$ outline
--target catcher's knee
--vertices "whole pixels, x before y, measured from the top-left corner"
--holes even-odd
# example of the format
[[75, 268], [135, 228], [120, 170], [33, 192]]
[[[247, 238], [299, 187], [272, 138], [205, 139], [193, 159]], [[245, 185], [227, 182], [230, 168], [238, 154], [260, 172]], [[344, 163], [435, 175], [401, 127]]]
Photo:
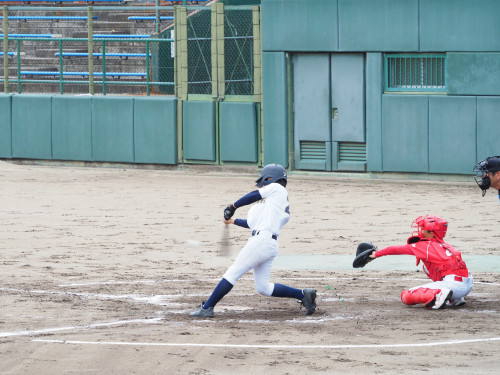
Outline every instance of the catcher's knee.
[[415, 303], [413, 302], [412, 293], [410, 290], [403, 290], [401, 293], [401, 302], [407, 305], [414, 305]]

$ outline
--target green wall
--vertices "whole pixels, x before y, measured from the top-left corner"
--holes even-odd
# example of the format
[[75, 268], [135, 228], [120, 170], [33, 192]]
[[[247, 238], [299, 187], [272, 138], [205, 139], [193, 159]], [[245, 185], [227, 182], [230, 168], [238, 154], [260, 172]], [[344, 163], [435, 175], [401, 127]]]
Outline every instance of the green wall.
[[500, 51], [499, 41], [500, 35], [500, 0], [420, 0], [420, 51], [426, 52], [443, 51]]
[[498, 153], [498, 139], [500, 139], [500, 128], [497, 123], [500, 113], [500, 98], [486, 98], [466, 96], [449, 96], [427, 95], [416, 96], [402, 95], [383, 95], [382, 143], [383, 171], [451, 174], [471, 174], [476, 161]]
[[[269, 139], [280, 140], [283, 145], [286, 141], [287, 92], [295, 83], [286, 82], [286, 58], [292, 59], [297, 54], [337, 53], [360, 52], [365, 53], [365, 109], [367, 171], [379, 172], [470, 173], [474, 162], [489, 155], [500, 153], [497, 140], [500, 136], [498, 121], [500, 114], [500, 1], [493, 0], [288, 0], [262, 0], [263, 78], [264, 161], [280, 162], [285, 157], [274, 148], [276, 142], [269, 144]], [[417, 53], [421, 52], [445, 53], [447, 57], [447, 92], [441, 95], [413, 94], [384, 94], [384, 53]]]
[[222, 162], [251, 162], [256, 163], [258, 160], [258, 130], [257, 111], [255, 103], [244, 103], [222, 102], [219, 104], [220, 130], [220, 158]]
[[380, 172], [383, 170], [382, 157], [382, 104], [383, 82], [383, 57], [381, 53], [368, 53], [366, 57], [366, 120], [367, 166], [367, 170]]
[[489, 52], [499, 51], [500, 25], [500, 1], [495, 0], [313, 0], [262, 0], [263, 51], [328, 51], [362, 51], [435, 52], [439, 51], [462, 52], [480, 51]]
[[461, 97], [429, 96], [429, 117], [428, 121], [429, 125], [429, 172], [434, 173], [445, 173], [466, 174], [471, 173], [473, 165], [476, 163], [476, 97]]
[[133, 98], [111, 97], [94, 97], [92, 103], [92, 133], [93, 159], [97, 161], [122, 162], [134, 162], [133, 129], [133, 124], [134, 120], [133, 113]]
[[5, 158], [15, 158], [53, 160], [97, 161], [173, 164], [177, 162], [176, 99], [169, 98], [61, 96], [26, 95], [0, 95], [0, 107], [2, 115], [0, 121], [0, 157]]
[[489, 156], [500, 155], [500, 148], [499, 144], [500, 136], [500, 97], [477, 97], [477, 141], [478, 143], [476, 160], [482, 160]]
[[264, 52], [262, 57], [263, 73], [263, 87], [264, 109], [263, 120], [264, 164], [275, 163], [288, 167], [288, 148], [287, 133], [288, 129], [287, 122], [287, 84], [286, 63], [285, 54], [281, 52]]
[[0, 94], [0, 114], [1, 112], [0, 121], [0, 158], [10, 158], [12, 154], [11, 143], [11, 95], [4, 95]]
[[261, 13], [262, 21], [262, 37], [263, 51], [325, 51], [338, 50], [337, 4], [337, 0], [314, 0], [314, 6], [307, 6], [304, 1], [290, 0], [263, 0]]
[[61, 160], [93, 160], [92, 151], [92, 97], [58, 96], [52, 97], [52, 136], [53, 158]]
[[217, 151], [216, 134], [215, 109], [215, 103], [211, 101], [198, 101], [192, 100], [183, 102], [183, 156], [184, 160], [199, 161], [208, 161], [212, 162], [216, 161]]
[[339, 18], [339, 51], [413, 51], [418, 50], [418, 0], [338, 0]]
[[[449, 95], [500, 95], [500, 53], [447, 53], [447, 86]], [[497, 48], [500, 49], [500, 44]], [[500, 18], [498, 22], [500, 25]]]
[[383, 95], [382, 102], [382, 145], [383, 171], [412, 172], [429, 172], [428, 155], [429, 151], [428, 140], [428, 96]]
[[14, 95], [12, 99], [11, 111], [12, 115], [12, 158], [39, 159], [52, 159], [52, 135], [51, 120], [52, 108], [51, 104], [52, 96], [30, 95]]
[[177, 164], [177, 132], [176, 117], [177, 106], [175, 100], [166, 100], [160, 97], [143, 97], [134, 99], [134, 139], [135, 163], [170, 164]]

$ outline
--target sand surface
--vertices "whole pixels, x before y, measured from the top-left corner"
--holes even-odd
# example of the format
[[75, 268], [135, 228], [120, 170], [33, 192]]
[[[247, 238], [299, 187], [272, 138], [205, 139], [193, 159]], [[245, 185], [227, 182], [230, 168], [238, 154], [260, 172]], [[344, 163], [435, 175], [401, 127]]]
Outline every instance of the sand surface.
[[[272, 281], [300, 288], [311, 287], [318, 291], [316, 314], [307, 317], [295, 300], [261, 297], [255, 290], [251, 272], [238, 282], [229, 295], [216, 306], [214, 319], [192, 319], [187, 314], [207, 298], [248, 238], [248, 230], [234, 226], [226, 227], [221, 221], [224, 206], [254, 189], [257, 170], [225, 171], [201, 167], [178, 170], [158, 170], [21, 165], [0, 161], [0, 374], [394, 374], [497, 374], [500, 367], [500, 267], [492, 263], [490, 272], [473, 272], [475, 284], [464, 308], [429, 311], [420, 306], [408, 307], [400, 302], [400, 291], [428, 281], [421, 271], [302, 269], [293, 265], [272, 271]], [[281, 256], [354, 255], [358, 242], [373, 241], [379, 248], [406, 242], [412, 221], [420, 215], [433, 214], [450, 220], [447, 241], [466, 255], [500, 256], [500, 208], [494, 190], [483, 198], [473, 180], [466, 182], [424, 182], [331, 177], [327, 174], [292, 174], [289, 178], [290, 222], [283, 229], [279, 240]], [[235, 216], [244, 218], [248, 208], [240, 208]], [[404, 261], [414, 263], [414, 258], [403, 256]]]

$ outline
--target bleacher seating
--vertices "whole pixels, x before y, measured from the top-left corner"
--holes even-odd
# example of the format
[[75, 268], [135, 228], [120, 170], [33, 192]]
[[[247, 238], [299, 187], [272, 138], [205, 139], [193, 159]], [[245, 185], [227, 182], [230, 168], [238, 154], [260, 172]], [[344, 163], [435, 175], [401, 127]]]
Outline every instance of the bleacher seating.
[[[78, 21], [78, 20], [87, 21], [89, 17], [79, 16], [8, 16], [9, 21], [10, 20], [31, 21], [38, 21], [53, 20], [57, 21], [61, 20]], [[92, 19], [97, 20], [100, 18], [97, 16], [93, 16]], [[3, 16], [0, 16], [0, 20], [3, 20]]]
[[[121, 77], [138, 77], [145, 78], [148, 74], [145, 72], [106, 72], [106, 77], [120, 78]], [[21, 71], [20, 74], [26, 76], [46, 76], [59, 77], [61, 72], [55, 71]], [[75, 76], [88, 77], [90, 73], [86, 72], [63, 72], [63, 76]], [[103, 72], [94, 72], [93, 75], [96, 76], [103, 76]]]
[[9, 3], [13, 4], [18, 3], [26, 4], [35, 3], [49, 3], [53, 4], [72, 3], [84, 3], [88, 4], [99, 3], [123, 3], [127, 0], [0, 0], [0, 3]]
[[[127, 19], [138, 22], [139, 21], [155, 21], [157, 17], [153, 16], [131, 16]], [[162, 16], [161, 15], [160, 20], [172, 20], [175, 18], [172, 16]]]
[[[51, 38], [55, 36], [51, 34], [8, 34], [8, 38]], [[0, 34], [0, 38], [4, 38], [4, 34]]]
[[[106, 53], [105, 56], [108, 57], [118, 57], [121, 59], [126, 59], [130, 57], [142, 57], [140, 58], [146, 57], [146, 53]], [[80, 57], [88, 57], [88, 53], [78, 52], [63, 52], [62, 54], [63, 58]], [[93, 53], [93, 57], [101, 58], [103, 54], [101, 53]], [[55, 56], [60, 56], [60, 53], [55, 53]], [[151, 57], [151, 53], [150, 52], [149, 57]]]
[[116, 38], [120, 39], [131, 38], [149, 38], [152, 36], [148, 35], [141, 35], [123, 34], [95, 34], [94, 33], [93, 38]]

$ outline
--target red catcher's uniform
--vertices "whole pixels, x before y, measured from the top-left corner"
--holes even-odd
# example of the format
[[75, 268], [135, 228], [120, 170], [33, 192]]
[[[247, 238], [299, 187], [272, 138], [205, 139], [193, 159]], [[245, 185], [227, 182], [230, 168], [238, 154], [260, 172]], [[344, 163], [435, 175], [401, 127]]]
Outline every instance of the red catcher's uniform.
[[429, 239], [420, 239], [420, 241], [411, 244], [391, 246], [375, 252], [375, 257], [380, 257], [388, 255], [414, 255], [416, 258], [416, 265], [418, 266], [421, 260], [423, 263], [423, 269], [427, 276], [434, 281], [441, 281], [448, 275], [453, 275], [466, 278], [469, 276], [469, 272], [464, 261], [462, 259], [461, 253], [450, 245], [435, 238]]

